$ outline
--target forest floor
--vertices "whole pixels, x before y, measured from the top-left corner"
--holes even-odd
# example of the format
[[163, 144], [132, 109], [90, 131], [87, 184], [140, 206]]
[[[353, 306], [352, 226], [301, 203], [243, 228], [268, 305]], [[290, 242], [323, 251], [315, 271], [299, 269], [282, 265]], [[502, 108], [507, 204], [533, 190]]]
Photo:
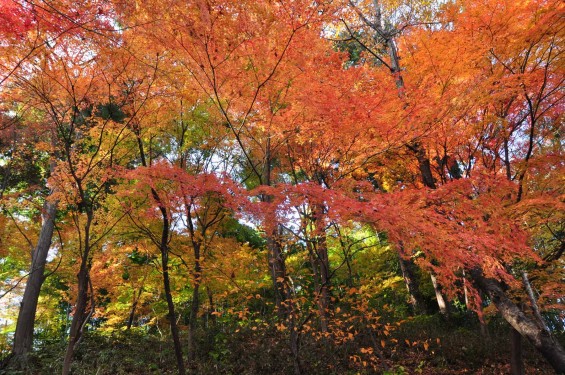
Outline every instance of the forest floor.
[[[311, 339], [306, 336], [301, 340], [300, 361], [303, 375], [383, 374], [388, 375], [421, 374], [425, 375], [472, 374], [509, 374], [510, 344], [508, 326], [497, 320], [491, 321], [487, 327], [488, 333], [481, 334], [477, 322], [447, 321], [438, 316], [428, 316], [407, 321], [389, 335], [377, 354], [374, 346], [364, 346], [369, 342], [355, 341], [337, 345]], [[285, 375], [293, 373], [293, 362], [286, 335], [271, 329], [262, 331], [241, 329], [237, 332], [228, 333], [216, 328], [200, 333], [197, 360], [189, 365], [189, 373], [203, 375], [213, 374], [256, 375]], [[119, 331], [109, 332], [93, 331], [88, 333], [80, 345], [73, 366], [73, 375], [176, 374], [175, 360], [171, 342], [166, 336], [133, 330], [129, 332]], [[60, 373], [65, 344], [63, 340], [46, 340], [28, 359], [25, 364], [10, 363], [8, 367], [0, 371], [0, 375], [51, 375]], [[554, 374], [553, 370], [528, 342], [523, 342], [523, 355], [526, 374]]]

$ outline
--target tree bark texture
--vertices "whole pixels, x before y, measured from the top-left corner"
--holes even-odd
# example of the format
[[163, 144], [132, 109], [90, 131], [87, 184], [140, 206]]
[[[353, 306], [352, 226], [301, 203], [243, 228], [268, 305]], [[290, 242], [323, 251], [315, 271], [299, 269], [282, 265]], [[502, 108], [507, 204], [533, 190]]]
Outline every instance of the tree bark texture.
[[87, 319], [86, 311], [88, 302], [89, 271], [89, 267], [87, 257], [82, 259], [80, 271], [77, 276], [78, 282], [78, 291], [74, 314], [71, 323], [68, 344], [63, 363], [63, 369], [62, 374], [66, 375], [70, 374], [71, 366], [75, 351], [81, 339], [85, 323]]
[[417, 267], [412, 260], [408, 259], [404, 259], [399, 253], [399, 260], [400, 266], [405, 284], [406, 285], [409, 297], [409, 302], [413, 309], [414, 314], [418, 315], [422, 314], [426, 312], [425, 303], [419, 289], [419, 284], [417, 276]]
[[439, 285], [435, 276], [432, 272], [430, 275], [431, 279], [434, 289], [439, 309], [440, 313], [445, 316], [447, 317], [449, 314], [449, 307], [441, 291], [441, 286]]
[[163, 283], [168, 310], [168, 315], [175, 353], [179, 375], [185, 375], [186, 371], [185, 369], [181, 345], [179, 335], [178, 327], [176, 323], [176, 318], [174, 304], [171, 291], [169, 275], [168, 258], [169, 257], [168, 244], [169, 232], [170, 228], [168, 216], [165, 208], [161, 207], [161, 211], [163, 218], [163, 226], [160, 246], [162, 271], [163, 275]]
[[33, 252], [31, 266], [19, 312], [14, 337], [13, 353], [17, 356], [25, 356], [32, 349], [33, 343], [34, 324], [41, 287], [44, 281], [44, 272], [49, 249], [51, 245], [55, 224], [55, 217], [58, 204], [46, 201], [44, 205], [43, 210], [43, 221], [37, 245]]
[[511, 326], [511, 333], [510, 337], [511, 343], [511, 358], [510, 362], [511, 366], [511, 375], [524, 375], [524, 366], [522, 358], [522, 337], [518, 331]]
[[199, 297], [199, 292], [201, 281], [202, 268], [200, 262], [200, 243], [193, 241], [194, 253], [194, 282], [190, 316], [188, 338], [188, 350], [189, 360], [193, 361], [196, 359], [195, 344], [195, 334], [198, 324], [198, 314], [200, 302]]
[[482, 289], [489, 297], [495, 305], [503, 317], [520, 335], [528, 339], [533, 346], [539, 351], [559, 375], [565, 373], [565, 349], [554, 339], [550, 333], [545, 330], [533, 319], [525, 314], [505, 293], [500, 283], [496, 280], [484, 277], [481, 270], [474, 270], [471, 275], [478, 287]]
[[275, 304], [278, 316], [281, 321], [287, 318], [289, 314], [287, 303], [286, 271], [284, 256], [280, 244], [276, 239], [278, 236], [278, 229], [274, 229], [269, 235], [266, 240], [268, 252], [268, 259], [275, 296]]

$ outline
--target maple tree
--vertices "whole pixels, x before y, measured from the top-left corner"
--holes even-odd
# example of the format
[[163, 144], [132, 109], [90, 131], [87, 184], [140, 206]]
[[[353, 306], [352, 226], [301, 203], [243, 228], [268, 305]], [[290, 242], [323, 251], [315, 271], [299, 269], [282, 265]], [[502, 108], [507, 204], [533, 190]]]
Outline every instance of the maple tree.
[[[327, 364], [356, 371], [395, 371], [394, 354], [404, 347], [432, 354], [441, 347], [438, 337], [401, 338], [403, 324], [420, 321], [437, 311], [454, 325], [460, 314], [473, 312], [484, 328], [496, 312], [512, 326], [516, 346], [521, 336], [528, 340], [558, 373], [564, 371], [565, 353], [557, 338], [563, 329], [563, 104], [563, 5], [557, 1], [460, 0], [449, 2], [410, 1], [276, 2], [205, 0], [189, 3], [171, 0], [157, 2], [164, 12], [155, 13], [155, 1], [60, 2], [1, 1], [0, 114], [0, 240], [2, 297], [24, 295], [19, 317], [9, 316], [16, 326], [12, 366], [26, 366], [28, 354], [49, 341], [41, 337], [60, 335], [68, 341], [60, 370], [66, 375], [79, 365], [77, 351], [89, 347], [90, 331], [113, 335], [122, 330], [148, 337], [168, 326], [177, 370], [182, 375], [212, 360], [216, 367], [229, 356], [228, 341], [245, 340], [279, 360], [298, 375], [324, 367], [324, 361], [311, 358], [336, 351], [343, 364]], [[518, 350], [513, 351], [511, 373], [524, 372]]]

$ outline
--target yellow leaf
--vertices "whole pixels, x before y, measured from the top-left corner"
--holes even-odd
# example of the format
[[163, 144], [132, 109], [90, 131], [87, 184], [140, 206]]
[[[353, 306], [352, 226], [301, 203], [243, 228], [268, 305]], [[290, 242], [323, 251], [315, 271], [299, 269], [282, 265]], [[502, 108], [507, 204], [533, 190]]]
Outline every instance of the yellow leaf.
[[384, 340], [381, 340], [381, 345], [384, 349], [385, 348], [385, 344], [386, 345]]

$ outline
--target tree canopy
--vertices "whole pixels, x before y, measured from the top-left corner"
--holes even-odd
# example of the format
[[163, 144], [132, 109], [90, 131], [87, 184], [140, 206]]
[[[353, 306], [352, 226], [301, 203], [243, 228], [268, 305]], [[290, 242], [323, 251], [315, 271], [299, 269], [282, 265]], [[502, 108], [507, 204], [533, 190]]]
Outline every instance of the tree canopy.
[[[496, 358], [498, 371], [522, 374], [538, 366], [564, 373], [565, 171], [563, 134], [565, 5], [558, 0], [348, 1], [163, 0], [153, 1], [36, 1], [0, 0], [0, 323], [0, 354], [6, 371], [79, 373], [91, 345], [111, 346], [110, 341], [134, 348], [142, 342], [167, 342], [170, 358], [124, 373], [205, 373], [214, 367], [222, 373], [440, 373], [441, 339], [425, 322], [435, 315], [453, 332], [473, 326], [482, 346], [494, 345], [487, 330], [506, 328], [510, 358]], [[251, 359], [240, 369], [232, 342], [243, 345]], [[441, 373], [462, 373], [473, 366], [444, 364]], [[49, 352], [54, 368], [29, 359]], [[272, 357], [273, 368], [259, 366], [261, 355]], [[95, 373], [119, 373], [101, 362]]]

